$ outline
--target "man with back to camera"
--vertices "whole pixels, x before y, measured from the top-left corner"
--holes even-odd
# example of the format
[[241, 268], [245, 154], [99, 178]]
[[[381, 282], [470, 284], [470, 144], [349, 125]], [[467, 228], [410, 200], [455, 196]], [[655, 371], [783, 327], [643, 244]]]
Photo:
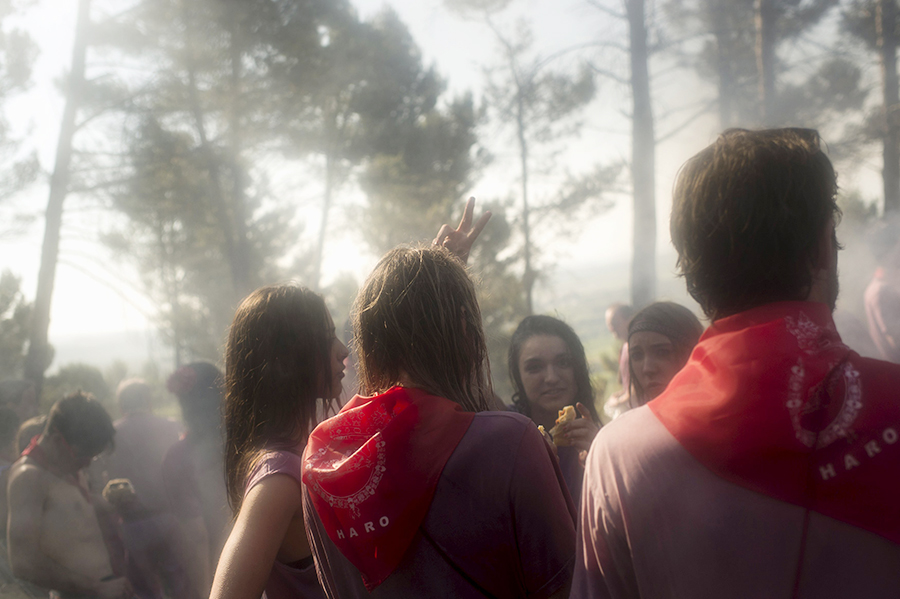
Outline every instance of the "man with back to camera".
[[684, 165], [675, 186], [670, 230], [688, 290], [712, 321], [687, 364], [658, 399], [621, 417], [598, 433], [587, 460], [572, 597], [900, 597], [900, 417], [900, 366], [861, 357], [842, 343], [831, 318], [837, 297], [836, 176], [814, 130], [781, 129], [759, 131], [729, 130]]
[[8, 543], [11, 569], [16, 577], [57, 592], [63, 599], [95, 597], [106, 599], [118, 599], [130, 596], [130, 588], [125, 579], [114, 575], [109, 555], [82, 471], [93, 459], [112, 444], [114, 433], [112, 421], [101, 404], [88, 395], [78, 391], [59, 400], [51, 409], [44, 432], [31, 443], [11, 469], [7, 493], [9, 506]]

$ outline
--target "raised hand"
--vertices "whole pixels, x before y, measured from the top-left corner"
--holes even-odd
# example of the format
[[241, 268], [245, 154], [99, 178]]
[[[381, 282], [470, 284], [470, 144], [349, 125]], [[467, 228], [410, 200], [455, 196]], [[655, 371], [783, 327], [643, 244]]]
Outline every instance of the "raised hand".
[[472, 246], [492, 215], [491, 211], [487, 211], [472, 225], [475, 202], [475, 197], [469, 197], [460, 224], [455, 230], [449, 225], [443, 224], [432, 244], [444, 247], [457, 256], [465, 264]]

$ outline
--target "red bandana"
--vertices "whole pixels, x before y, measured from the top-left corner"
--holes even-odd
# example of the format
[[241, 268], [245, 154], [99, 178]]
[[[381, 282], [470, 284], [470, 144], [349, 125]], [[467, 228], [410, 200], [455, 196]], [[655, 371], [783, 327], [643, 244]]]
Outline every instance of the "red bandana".
[[371, 590], [389, 576], [398, 565], [427, 513], [441, 472], [474, 418], [474, 414], [465, 412], [454, 401], [430, 395], [419, 389], [395, 387], [385, 393], [371, 398], [356, 396], [334, 417], [320, 424], [311, 434], [304, 454], [302, 479], [310, 491], [310, 498], [329, 536], [345, 556], [360, 570], [366, 588]]
[[900, 544], [900, 476], [900, 403], [895, 398], [900, 385], [900, 366], [858, 356], [840, 341], [827, 306], [819, 303], [786, 302], [766, 305], [715, 322], [704, 334], [686, 366], [649, 407], [685, 449], [716, 474], [743, 487], [798, 505], [881, 535]]

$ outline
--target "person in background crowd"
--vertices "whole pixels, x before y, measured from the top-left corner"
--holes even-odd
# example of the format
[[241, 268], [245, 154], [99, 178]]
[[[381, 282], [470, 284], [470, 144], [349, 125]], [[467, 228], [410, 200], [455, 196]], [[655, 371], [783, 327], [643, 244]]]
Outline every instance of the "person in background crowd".
[[862, 321], [852, 312], [848, 310], [837, 308], [833, 314], [833, 319], [837, 330], [843, 342], [862, 356], [868, 358], [883, 359], [869, 332], [867, 325]]
[[320, 424], [312, 433], [304, 456], [304, 512], [318, 571], [329, 597], [563, 597], [567, 595], [574, 548], [573, 508], [550, 449], [529, 418], [510, 412], [486, 411], [492, 396], [484, 335], [474, 287], [458, 257], [469, 250], [450, 252], [460, 238], [469, 245], [486, 220], [484, 216], [473, 228], [469, 207], [458, 230], [439, 236], [433, 249], [396, 248], [384, 257], [361, 289], [353, 308], [354, 334], [362, 391], [370, 397], [355, 397], [334, 417]]
[[279, 285], [260, 288], [244, 300], [234, 316], [226, 348], [226, 474], [229, 499], [236, 521], [219, 562], [210, 596], [214, 599], [257, 599], [264, 592], [267, 599], [310, 598], [325, 597], [317, 578], [305, 530], [302, 503], [301, 458], [309, 433], [316, 424], [317, 404], [322, 404], [322, 410], [341, 394], [347, 348], [336, 336], [335, 326], [321, 295], [296, 285]]
[[140, 598], [160, 598], [165, 587], [175, 599], [188, 599], [191, 595], [189, 576], [182, 563], [185, 550], [177, 519], [170, 511], [162, 476], [162, 465], [168, 450], [179, 440], [182, 426], [173, 420], [152, 414], [153, 391], [147, 383], [140, 379], [127, 379], [119, 384], [116, 395], [123, 416], [114, 423], [116, 431], [116, 445], [106, 461], [108, 479], [128, 479], [132, 495], [117, 502], [117, 512], [122, 519], [121, 534], [128, 556], [129, 580]]
[[5, 380], [0, 382], [0, 407], [5, 407], [12, 410], [18, 416], [20, 423], [38, 415], [39, 409], [39, 399], [36, 394], [34, 385], [31, 381], [21, 380]]
[[181, 527], [192, 546], [190, 562], [187, 567], [191, 580], [191, 586], [202, 598], [209, 595], [213, 572], [231, 527], [224, 477], [224, 447], [221, 416], [223, 376], [217, 367], [207, 362], [195, 362], [178, 368], [167, 380], [167, 389], [178, 398], [187, 431], [183, 437], [170, 448], [163, 462], [162, 475], [170, 508], [181, 523]]
[[153, 511], [164, 511], [169, 508], [162, 479], [162, 464], [169, 449], [179, 440], [182, 430], [182, 425], [171, 419], [152, 414], [153, 394], [151, 387], [141, 379], [128, 379], [120, 383], [116, 395], [120, 410], [123, 416], [114, 423], [116, 430], [116, 444], [114, 450], [107, 459], [108, 476], [112, 479], [126, 478], [130, 480], [136, 494], [144, 508]]
[[878, 267], [865, 291], [864, 301], [869, 333], [879, 352], [882, 359], [900, 364], [900, 245], [898, 245], [882, 260], [883, 265]]
[[630, 375], [628, 365], [628, 326], [634, 314], [634, 310], [632, 306], [620, 303], [613, 303], [607, 309], [605, 315], [606, 324], [607, 328], [622, 345], [619, 353], [617, 381], [622, 388], [610, 395], [604, 405], [604, 411], [609, 418], [613, 419], [628, 408], [622, 406], [627, 406], [630, 398]]
[[60, 399], [51, 409], [44, 432], [32, 441], [10, 470], [8, 490], [9, 513], [7, 534], [10, 564], [15, 576], [33, 584], [56, 591], [62, 598], [98, 597], [104, 599], [123, 599], [133, 594], [125, 578], [115, 571], [82, 472], [94, 457], [112, 445], [115, 432], [111, 419], [102, 406], [89, 395], [79, 392]]
[[5, 538], [7, 523], [7, 499], [6, 492], [9, 476], [10, 466], [16, 461], [20, 452], [16, 452], [15, 441], [19, 425], [19, 419], [15, 412], [7, 408], [0, 407], [0, 491], [0, 520], [0, 531]]
[[600, 431], [589, 453], [579, 528], [578, 555], [572, 597], [731, 597], [897, 598], [900, 594], [900, 478], [900, 402], [896, 402], [900, 366], [860, 357], [841, 342], [831, 318], [837, 297], [836, 176], [814, 130], [778, 129], [757, 131], [729, 130], [684, 165], [674, 190], [671, 233], [687, 288], [713, 322], [685, 366], [655, 400], [624, 415]]
[[512, 409], [527, 416], [547, 431], [554, 427], [560, 411], [567, 406], [573, 406], [581, 414], [580, 418], [560, 424], [560, 430], [554, 438], [557, 448], [559, 463], [570, 494], [577, 503], [580, 496], [584, 470], [578, 454], [587, 451], [599, 429], [599, 418], [594, 407], [594, 395], [583, 345], [574, 330], [561, 320], [546, 315], [532, 315], [523, 319], [512, 336], [508, 353], [509, 372], [514, 391]]
[[631, 320], [628, 334], [630, 379], [631, 387], [629, 409], [643, 405], [661, 394], [672, 379], [687, 362], [703, 331], [703, 326], [695, 315], [685, 307], [672, 302], [656, 302], [639, 311]]
[[28, 446], [34, 438], [42, 433], [46, 425], [47, 415], [39, 415], [28, 419], [19, 426], [15, 439], [16, 455], [20, 455]]

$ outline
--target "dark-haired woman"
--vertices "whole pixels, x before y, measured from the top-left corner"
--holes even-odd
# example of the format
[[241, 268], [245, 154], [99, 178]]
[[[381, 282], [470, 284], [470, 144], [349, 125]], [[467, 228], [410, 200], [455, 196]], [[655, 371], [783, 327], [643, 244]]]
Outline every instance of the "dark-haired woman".
[[631, 407], [639, 407], [660, 395], [672, 379], [684, 366], [703, 332], [703, 326], [695, 315], [685, 307], [672, 302], [657, 302], [646, 307], [635, 315], [629, 325], [628, 341], [631, 390]]
[[508, 355], [509, 373], [514, 388], [513, 410], [526, 415], [547, 431], [554, 427], [560, 411], [567, 406], [574, 406], [581, 417], [561, 424], [554, 440], [558, 447], [557, 453], [562, 472], [572, 498], [577, 503], [580, 497], [584, 469], [578, 455], [588, 450], [599, 429], [599, 419], [594, 406], [594, 393], [591, 383], [584, 348], [578, 336], [568, 324], [554, 317], [543, 315], [532, 315], [523, 319], [512, 336]]
[[258, 599], [264, 591], [269, 599], [324, 596], [318, 583], [305, 533], [302, 506], [300, 457], [316, 418], [317, 403], [325, 404], [339, 396], [347, 349], [336, 336], [334, 324], [322, 298], [310, 290], [294, 285], [282, 285], [260, 288], [245, 299], [236, 312], [226, 346], [225, 459], [228, 500], [237, 519], [220, 558], [212, 589], [211, 598]]

